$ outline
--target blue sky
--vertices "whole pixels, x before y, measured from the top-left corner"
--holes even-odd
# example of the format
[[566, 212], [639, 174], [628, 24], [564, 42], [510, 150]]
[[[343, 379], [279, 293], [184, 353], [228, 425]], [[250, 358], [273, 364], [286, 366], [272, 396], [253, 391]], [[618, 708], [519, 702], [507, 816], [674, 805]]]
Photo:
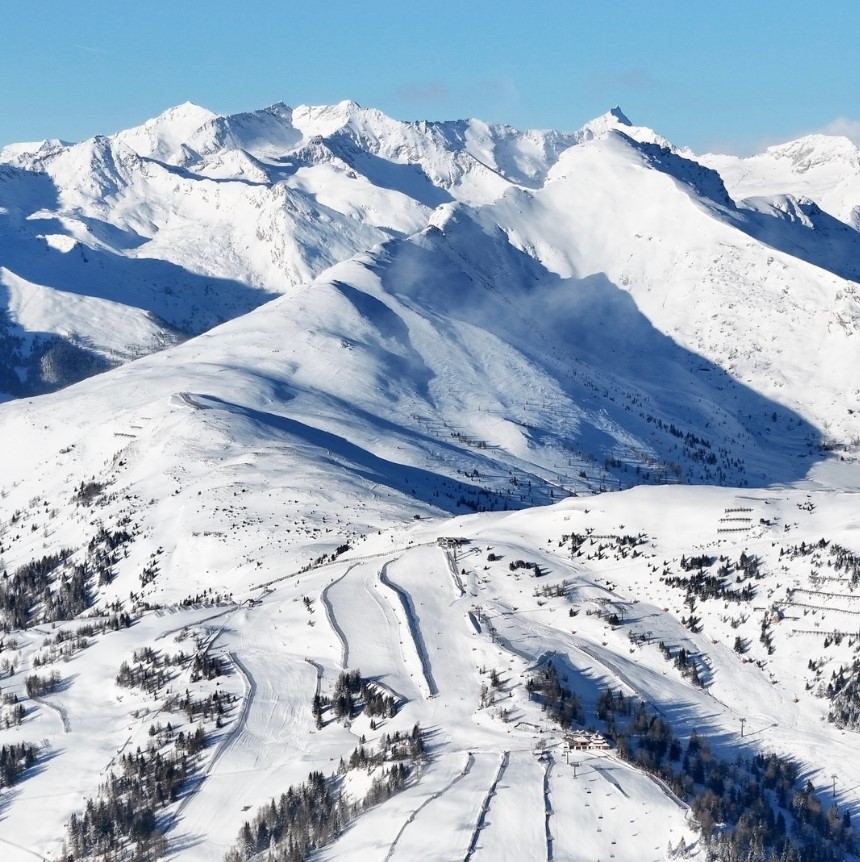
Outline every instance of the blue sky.
[[37, 4], [3, 4], [0, 67], [0, 143], [55, 137], [73, 141], [135, 125], [175, 104], [191, 100], [221, 114], [249, 110], [280, 101], [293, 105], [330, 103], [349, 98], [402, 119], [453, 119], [474, 116], [526, 127], [573, 129], [618, 103], [634, 122], [652, 127], [678, 145], [743, 153], [817, 129], [851, 131], [860, 143], [860, 79], [857, 69], [860, 4], [854, 0], [826, 0], [818, 4], [796, 0], [665, 0], [660, 4], [622, 0], [517, 2], [473, 0], [329, 2], [250, 0], [243, 2], [84, 0], [42, 0]]

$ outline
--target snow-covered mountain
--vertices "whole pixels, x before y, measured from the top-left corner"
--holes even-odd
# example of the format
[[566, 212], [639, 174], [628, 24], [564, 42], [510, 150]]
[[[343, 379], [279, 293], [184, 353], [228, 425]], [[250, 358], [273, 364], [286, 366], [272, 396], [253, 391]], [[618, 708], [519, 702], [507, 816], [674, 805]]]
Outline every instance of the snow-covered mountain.
[[[816, 183], [821, 204], [804, 203], [789, 175], [779, 193], [734, 203], [721, 177], [615, 109], [575, 133], [523, 132], [480, 122], [404, 123], [348, 102], [336, 106], [292, 109], [282, 106], [223, 118], [192, 105], [179, 106], [135, 129], [74, 145], [55, 142], [8, 147], [1, 152], [3, 210], [2, 281], [5, 297], [4, 388], [13, 395], [42, 391], [193, 335], [279, 295], [292, 295], [339, 261], [446, 224], [455, 212], [485, 228], [470, 237], [469, 256], [497, 255], [497, 231], [508, 237], [502, 255], [530, 258], [541, 268], [525, 273], [529, 285], [558, 277], [568, 284], [551, 296], [575, 297], [598, 277], [630, 296], [656, 329], [819, 426], [838, 444], [858, 438], [855, 416], [840, 408], [855, 356], [858, 233], [841, 220], [851, 195], [846, 190], [836, 216], [827, 213], [828, 181], [850, 162], [846, 141], [818, 147], [819, 181], [804, 173], [804, 194]], [[509, 275], [500, 267], [487, 276], [503, 284]], [[763, 324], [738, 338], [751, 318]], [[746, 178], [768, 174], [749, 164]]]
[[1, 387], [9, 398], [0, 407], [0, 618], [5, 630], [0, 652], [0, 840], [5, 858], [178, 858], [299, 859], [609, 859], [855, 859], [860, 686], [855, 604], [860, 575], [856, 501], [859, 234], [847, 208], [828, 210], [831, 172], [787, 172], [775, 186], [764, 161], [735, 170], [679, 149], [615, 109], [573, 133], [519, 131], [478, 121], [403, 123], [348, 102], [328, 107], [274, 107], [226, 118], [187, 104], [131, 130], [81, 143], [18, 144], [0, 151]]
[[809, 198], [829, 214], [855, 228], [860, 230], [860, 153], [854, 143], [844, 136], [813, 134], [787, 143], [768, 147], [764, 153], [744, 158], [711, 154], [703, 156], [699, 161], [719, 171], [735, 199], [791, 195], [796, 198]]

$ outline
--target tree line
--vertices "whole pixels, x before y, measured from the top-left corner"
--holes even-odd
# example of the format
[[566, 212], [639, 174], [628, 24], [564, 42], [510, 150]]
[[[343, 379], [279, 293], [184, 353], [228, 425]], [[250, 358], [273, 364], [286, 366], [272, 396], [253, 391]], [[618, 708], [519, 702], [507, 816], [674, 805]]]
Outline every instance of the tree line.
[[[799, 783], [799, 768], [794, 761], [772, 753], [727, 759], [714, 752], [707, 737], [693, 730], [686, 743], [676, 735], [667, 720], [651, 711], [640, 699], [604, 687], [598, 699], [596, 717], [605, 723], [604, 733], [622, 759], [661, 779], [677, 796], [689, 804], [697, 820], [709, 860], [724, 862], [838, 862], [857, 849], [849, 808], [840, 812], [834, 804], [826, 808], [811, 782]], [[566, 686], [550, 662], [530, 677], [531, 690], [540, 693], [549, 714], [565, 727], [571, 726], [573, 712], [569, 704], [580, 699]]]
[[[312, 771], [305, 782], [289, 787], [287, 791], [258, 810], [253, 819], [243, 823], [236, 844], [225, 856], [225, 862], [245, 862], [260, 853], [268, 851], [267, 862], [306, 862], [315, 851], [332, 843], [361, 812], [388, 799], [405, 787], [417, 763], [425, 757], [423, 733], [417, 723], [410, 734], [397, 733], [383, 736], [378, 749], [371, 748], [363, 741], [350, 757], [348, 767], [342, 760], [337, 775], [326, 777], [319, 771]], [[343, 789], [342, 775], [349, 769], [368, 769], [377, 771], [365, 796], [358, 800], [349, 799]]]

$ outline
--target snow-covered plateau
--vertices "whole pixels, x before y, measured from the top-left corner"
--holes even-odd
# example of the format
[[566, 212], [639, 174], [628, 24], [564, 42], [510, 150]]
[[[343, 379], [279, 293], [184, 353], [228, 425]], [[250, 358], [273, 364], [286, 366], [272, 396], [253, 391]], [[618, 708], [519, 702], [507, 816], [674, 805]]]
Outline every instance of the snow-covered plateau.
[[404, 123], [347, 101], [332, 107], [270, 107], [228, 117], [183, 104], [136, 128], [76, 144], [48, 141], [0, 148], [0, 859], [7, 860], [262, 860], [668, 861], [860, 860], [860, 411], [860, 154], [847, 139], [812, 136], [746, 159], [683, 151], [615, 109], [574, 132], [521, 131], [476, 120]]

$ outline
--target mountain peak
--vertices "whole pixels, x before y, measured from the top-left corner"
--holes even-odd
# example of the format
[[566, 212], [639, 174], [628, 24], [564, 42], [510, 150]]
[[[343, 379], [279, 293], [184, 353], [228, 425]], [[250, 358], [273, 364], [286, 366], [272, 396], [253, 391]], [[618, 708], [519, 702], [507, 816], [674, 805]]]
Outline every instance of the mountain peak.
[[793, 163], [795, 170], [802, 172], [820, 166], [836, 162], [848, 163], [853, 166], [860, 166], [860, 152], [851, 140], [844, 136], [816, 133], [782, 144], [769, 147], [765, 152], [775, 158], [786, 159]]
[[605, 116], [612, 116], [620, 125], [633, 126], [631, 122], [623, 112], [619, 106], [614, 106]]
[[218, 115], [189, 101], [168, 109], [140, 126], [117, 133], [113, 138], [121, 141], [142, 156], [168, 160], [179, 148], [181, 144], [189, 140], [195, 132]]
[[292, 117], [293, 109], [282, 101], [279, 101], [263, 109], [266, 113], [291, 121]]
[[595, 137], [599, 137], [610, 131], [621, 129], [627, 130], [633, 128], [633, 124], [623, 112], [619, 106], [615, 106], [602, 115], [593, 119], [584, 125], [580, 131], [584, 139], [588, 140]]
[[654, 144], [674, 150], [670, 142], [648, 127], [634, 125], [619, 106], [615, 106], [604, 114], [588, 122], [575, 134], [581, 142], [603, 137], [612, 132], [620, 133], [638, 142]]
[[193, 120], [201, 124], [213, 118], [217, 115], [210, 110], [195, 103], [188, 100], [177, 105], [167, 109], [151, 122], [156, 122], [163, 119], [178, 120]]

